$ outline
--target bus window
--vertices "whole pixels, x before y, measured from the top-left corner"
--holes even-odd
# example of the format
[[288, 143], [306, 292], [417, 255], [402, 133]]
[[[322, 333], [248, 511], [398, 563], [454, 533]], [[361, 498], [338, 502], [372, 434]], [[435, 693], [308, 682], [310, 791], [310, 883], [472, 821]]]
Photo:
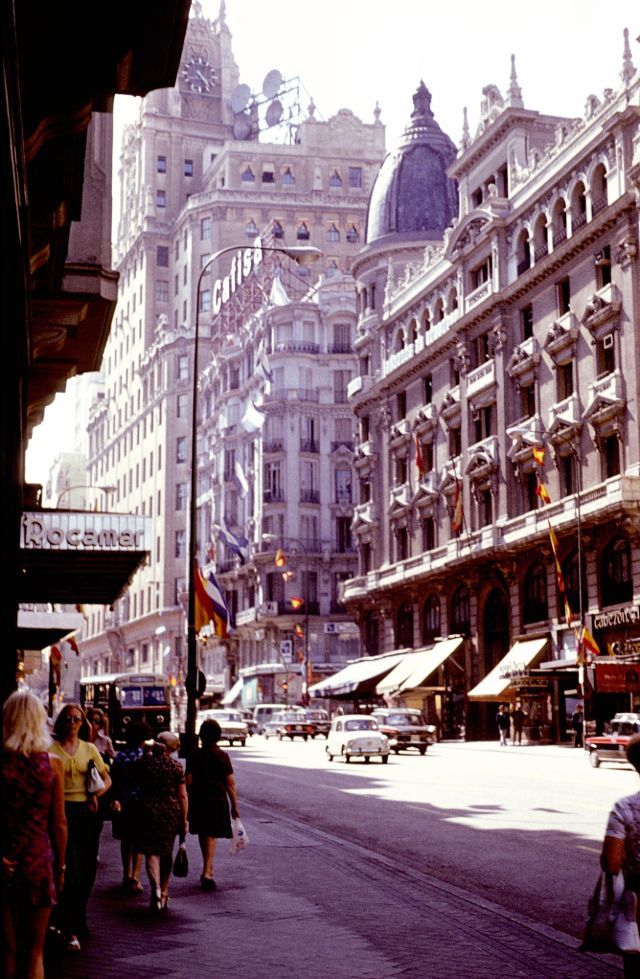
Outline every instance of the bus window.
[[148, 687], [144, 689], [144, 706], [163, 706], [166, 702], [166, 687]]
[[139, 687], [134, 687], [122, 686], [120, 693], [120, 703], [123, 708], [141, 707], [143, 704], [143, 690]]

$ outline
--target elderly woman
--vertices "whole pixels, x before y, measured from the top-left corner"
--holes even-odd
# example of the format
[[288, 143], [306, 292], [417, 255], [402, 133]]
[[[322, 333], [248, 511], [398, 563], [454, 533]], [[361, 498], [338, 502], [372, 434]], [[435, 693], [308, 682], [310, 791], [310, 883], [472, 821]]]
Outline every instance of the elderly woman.
[[5, 976], [10, 979], [44, 979], [43, 950], [48, 921], [64, 881], [67, 830], [64, 809], [62, 764], [48, 753], [51, 743], [44, 706], [36, 696], [26, 689], [12, 693], [3, 706], [3, 917], [5, 944]]
[[[64, 885], [54, 917], [56, 929], [64, 940], [69, 950], [76, 951], [80, 949], [79, 935], [88, 934], [86, 913], [88, 901], [95, 881], [100, 833], [102, 824], [99, 814], [99, 799], [112, 785], [105, 763], [95, 745], [90, 742], [90, 727], [81, 706], [68, 702], [56, 717], [53, 730], [55, 741], [51, 751], [63, 762], [65, 810], [68, 827], [68, 838], [66, 852], [66, 873]], [[97, 792], [89, 792], [88, 779], [92, 765], [99, 771], [105, 787]]]
[[202, 747], [192, 755], [187, 764], [187, 781], [189, 796], [189, 817], [190, 833], [198, 836], [203, 862], [203, 869], [201, 879], [201, 888], [206, 891], [216, 890], [216, 883], [213, 877], [213, 866], [218, 838], [232, 838], [229, 807], [230, 803], [232, 819], [238, 817], [237, 795], [230, 756], [220, 749], [217, 743], [221, 736], [221, 728], [217, 721], [210, 719], [201, 724], [199, 736]]
[[142, 893], [143, 889], [139, 877], [142, 855], [134, 849], [133, 839], [135, 831], [139, 799], [139, 790], [136, 782], [134, 765], [144, 754], [144, 743], [151, 738], [151, 729], [147, 723], [133, 721], [126, 729], [126, 743], [124, 748], [117, 753], [110, 771], [113, 783], [111, 792], [112, 826], [113, 838], [120, 840], [121, 857], [123, 873], [122, 886], [123, 891], [134, 894]]
[[98, 708], [93, 708], [87, 712], [87, 715], [90, 726], [90, 735], [89, 739], [96, 747], [107, 765], [110, 765], [116, 754], [112, 741], [108, 734], [108, 720], [103, 711]]
[[187, 817], [187, 797], [183, 767], [170, 756], [179, 748], [179, 736], [169, 731], [159, 733], [140, 759], [133, 764], [132, 777], [139, 790], [136, 821], [131, 844], [135, 850], [145, 855], [146, 868], [151, 888], [150, 908], [154, 912], [167, 911], [169, 900], [169, 888], [173, 859], [173, 850], [177, 834], [185, 836]]
[[[640, 790], [633, 794], [619, 799], [614, 805], [609, 817], [606, 829], [601, 858], [602, 869], [607, 873], [616, 874], [622, 870], [627, 888], [638, 895], [638, 913], [640, 925]], [[626, 753], [628, 760], [640, 775], [640, 736], [635, 736], [629, 740]], [[640, 973], [638, 954], [623, 955], [624, 977], [637, 977]]]

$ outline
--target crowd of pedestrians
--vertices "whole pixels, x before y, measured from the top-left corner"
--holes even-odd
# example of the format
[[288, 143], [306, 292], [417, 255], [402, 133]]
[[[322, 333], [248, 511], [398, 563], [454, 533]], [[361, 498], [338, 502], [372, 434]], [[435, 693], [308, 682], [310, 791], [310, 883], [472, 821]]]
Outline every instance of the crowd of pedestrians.
[[90, 710], [88, 718], [78, 704], [68, 703], [60, 710], [50, 731], [46, 711], [40, 699], [26, 689], [13, 693], [4, 704], [3, 725], [3, 912], [5, 976], [9, 979], [44, 979], [44, 952], [46, 939], [64, 952], [75, 953], [90, 933], [88, 905], [96, 876], [100, 835], [108, 819], [121, 846], [123, 895], [138, 895], [145, 890], [139, 876], [144, 857], [153, 915], [167, 912], [176, 837], [183, 841], [189, 825], [191, 833], [198, 836], [203, 860], [201, 879], [202, 890], [216, 890], [213, 867], [217, 838], [231, 836], [231, 819], [239, 816], [231, 759], [217, 744], [222, 731], [216, 721], [207, 721], [200, 731], [201, 746], [187, 762], [187, 772], [177, 757], [179, 737], [168, 730], [157, 734], [154, 740], [146, 723], [131, 723], [124, 748], [116, 752], [109, 736], [107, 719], [101, 711]]

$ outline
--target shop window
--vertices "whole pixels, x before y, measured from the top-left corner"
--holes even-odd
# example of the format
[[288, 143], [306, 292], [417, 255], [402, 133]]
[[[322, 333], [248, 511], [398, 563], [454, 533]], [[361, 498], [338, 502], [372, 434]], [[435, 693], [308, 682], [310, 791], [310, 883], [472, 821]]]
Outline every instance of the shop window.
[[409, 603], [400, 605], [396, 613], [395, 632], [395, 644], [396, 648], [413, 648], [413, 610]]
[[470, 632], [470, 602], [469, 591], [467, 587], [463, 585], [458, 587], [452, 595], [451, 604], [451, 624], [452, 632], [456, 633], [467, 634]]
[[525, 575], [523, 586], [523, 620], [525, 624], [542, 621], [548, 619], [548, 608], [546, 578], [546, 569], [542, 563], [537, 562], [530, 566]]
[[619, 536], [608, 543], [602, 554], [601, 563], [602, 605], [606, 606], [620, 604], [631, 601], [633, 594], [633, 586], [631, 572], [631, 556], [629, 543], [627, 537]]
[[441, 618], [440, 601], [437, 595], [432, 595], [427, 598], [422, 607], [421, 636], [421, 640], [423, 644], [430, 642], [441, 634]]

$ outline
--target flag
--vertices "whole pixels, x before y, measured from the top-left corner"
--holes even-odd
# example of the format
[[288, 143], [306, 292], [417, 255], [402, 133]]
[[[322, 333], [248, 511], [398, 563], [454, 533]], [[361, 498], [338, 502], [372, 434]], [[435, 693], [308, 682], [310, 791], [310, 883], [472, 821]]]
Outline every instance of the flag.
[[238, 489], [239, 496], [243, 499], [247, 496], [249, 489], [249, 485], [245, 474], [239, 461], [236, 461], [234, 465], [233, 481]]
[[585, 624], [582, 629], [581, 638], [581, 645], [584, 651], [592, 654], [593, 655], [600, 655], [601, 652], [599, 647], [592, 635]]
[[463, 526], [464, 519], [463, 500], [460, 482], [456, 477], [453, 506], [453, 514], [451, 522], [451, 529], [454, 534], [459, 534]]
[[206, 579], [196, 562], [194, 569], [195, 607], [195, 630], [198, 634], [206, 625], [213, 624], [214, 634], [221, 638], [226, 638], [232, 633], [231, 616], [219, 585], [211, 572]]
[[62, 654], [60, 649], [57, 645], [53, 645], [50, 650], [50, 661], [54, 687], [59, 688], [61, 683], [61, 674]]
[[289, 306], [290, 300], [283, 284], [280, 279], [280, 275], [276, 273], [272, 285], [269, 298], [270, 303], [274, 306]]
[[292, 596], [290, 600], [291, 605], [294, 610], [298, 610], [304, 606], [304, 600], [300, 597]]
[[532, 453], [534, 458], [540, 465], [544, 465], [545, 452], [544, 448], [537, 447], [533, 446]]
[[233, 532], [228, 525], [226, 515], [223, 513], [222, 521], [222, 525], [218, 527], [220, 537], [227, 547], [240, 558], [241, 564], [245, 564], [248, 559], [248, 555], [249, 543], [248, 539]]
[[261, 429], [265, 421], [265, 414], [256, 406], [254, 401], [250, 399], [248, 403], [244, 414], [241, 420], [241, 425], [247, 432], [251, 433]]
[[273, 373], [271, 369], [267, 354], [264, 347], [264, 340], [261, 340], [258, 349], [256, 360], [256, 372], [266, 381], [273, 381]]
[[552, 549], [557, 562], [558, 556], [558, 539], [556, 533], [549, 522], [549, 533]]
[[564, 599], [564, 613], [566, 625], [569, 626], [573, 617], [573, 613], [568, 599], [565, 592]]
[[419, 439], [417, 433], [415, 439], [416, 449], [416, 465], [418, 472], [418, 477], [421, 478], [425, 475], [425, 464]]
[[296, 636], [296, 637], [300, 638], [304, 637], [304, 631], [301, 625], [297, 624], [296, 624], [294, 628], [294, 632]]
[[536, 495], [539, 497], [543, 504], [551, 504], [551, 499], [547, 489], [544, 483], [538, 478], [536, 489]]
[[75, 653], [77, 655], [81, 654], [79, 649], [78, 644], [74, 636], [69, 636], [71, 637], [67, 637], [66, 642]]
[[281, 568], [286, 566], [286, 558], [284, 552], [281, 548], [278, 548], [275, 558], [274, 562], [275, 566]]

